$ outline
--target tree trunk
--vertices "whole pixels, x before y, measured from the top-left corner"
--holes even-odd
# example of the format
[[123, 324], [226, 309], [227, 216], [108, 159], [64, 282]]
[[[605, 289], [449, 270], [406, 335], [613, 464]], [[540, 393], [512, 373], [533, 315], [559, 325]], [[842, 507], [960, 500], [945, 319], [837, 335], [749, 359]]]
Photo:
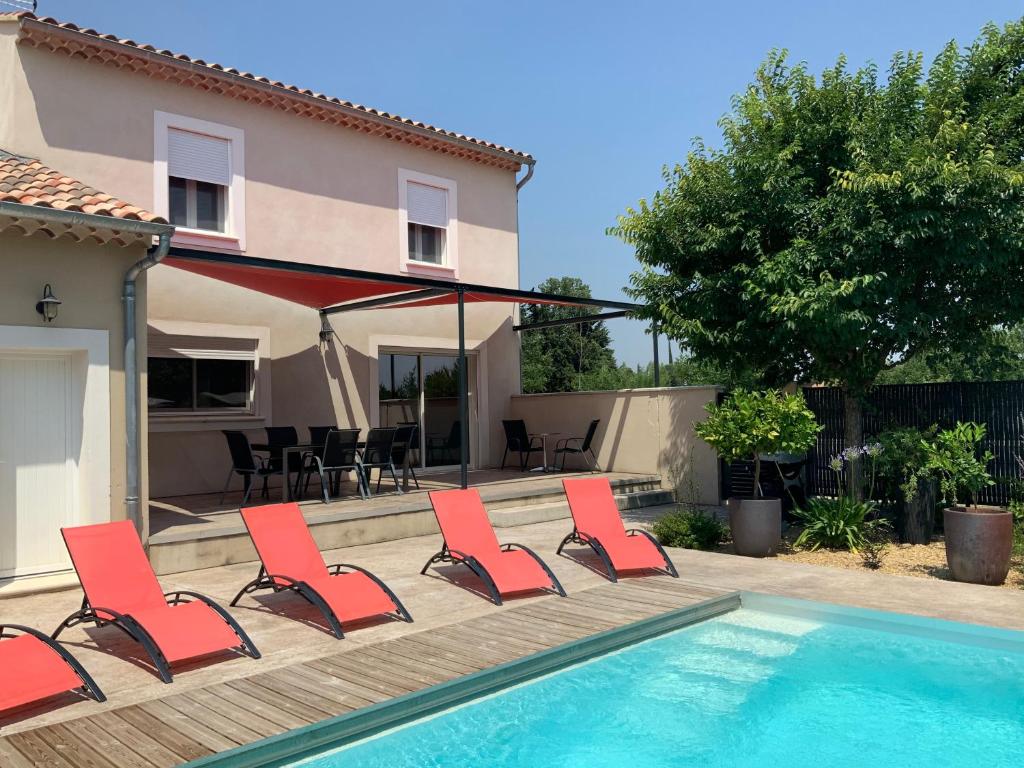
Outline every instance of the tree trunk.
[[935, 524], [935, 511], [937, 499], [937, 483], [933, 478], [919, 480], [916, 496], [911, 500], [902, 499], [897, 522], [897, 530], [901, 543], [916, 544], [926, 544], [930, 543]]
[[[847, 387], [843, 387], [844, 420], [844, 442], [846, 448], [858, 448], [862, 446], [864, 441], [863, 430], [863, 403], [862, 398]], [[863, 460], [858, 457], [852, 461], [847, 462], [848, 472], [847, 481], [849, 494], [855, 501], [862, 501], [864, 494], [863, 471]]]

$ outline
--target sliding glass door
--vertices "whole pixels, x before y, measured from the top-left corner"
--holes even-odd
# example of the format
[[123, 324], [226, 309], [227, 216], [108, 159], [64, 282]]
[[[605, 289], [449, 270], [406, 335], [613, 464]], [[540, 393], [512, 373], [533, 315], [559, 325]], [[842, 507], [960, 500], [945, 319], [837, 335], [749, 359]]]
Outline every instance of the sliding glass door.
[[[447, 467], [459, 465], [461, 455], [461, 427], [459, 419], [458, 357], [446, 354], [393, 352], [379, 354], [379, 389], [380, 425], [395, 426], [414, 422], [420, 427], [418, 453], [413, 457], [417, 467]], [[470, 402], [470, 434], [475, 434], [473, 415], [475, 411], [474, 383], [475, 367], [474, 358], [467, 355]]]

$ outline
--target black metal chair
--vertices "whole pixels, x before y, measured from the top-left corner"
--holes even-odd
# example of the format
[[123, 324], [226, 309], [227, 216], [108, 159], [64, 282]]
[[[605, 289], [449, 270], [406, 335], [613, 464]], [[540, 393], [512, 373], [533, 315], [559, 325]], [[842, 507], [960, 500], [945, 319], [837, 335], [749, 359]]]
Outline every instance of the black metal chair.
[[377, 488], [379, 492], [381, 478], [385, 469], [389, 471], [393, 479], [397, 493], [402, 493], [395, 470], [393, 459], [393, 450], [397, 429], [393, 427], [370, 429], [367, 435], [366, 443], [360, 455], [360, 463], [363, 469], [367, 492], [373, 469], [378, 469], [380, 474], [378, 478]]
[[564, 438], [557, 442], [554, 451], [554, 461], [557, 465], [559, 455], [561, 455], [561, 463], [560, 470], [564, 471], [566, 458], [569, 455], [577, 455], [586, 460], [591, 471], [601, 471], [592, 447], [593, 440], [601, 419], [595, 419], [590, 422], [585, 436], [581, 438], [577, 437]]
[[528, 465], [530, 454], [536, 452], [543, 452], [543, 446], [540, 438], [529, 436], [524, 420], [518, 419], [516, 420], [503, 420], [502, 423], [506, 439], [506, 444], [500, 469], [504, 469], [509, 452], [518, 453], [520, 458], [520, 471], [525, 471]]
[[[337, 494], [339, 489], [341, 471], [351, 471], [355, 473], [358, 490], [361, 498], [366, 499], [368, 495], [367, 483], [361, 468], [358, 455], [358, 440], [361, 429], [347, 429], [341, 430], [328, 428], [324, 438], [323, 447], [317, 451], [305, 454], [306, 460], [303, 464], [303, 473], [307, 486], [313, 471], [319, 476], [323, 503], [329, 503], [331, 491]], [[315, 428], [311, 428], [311, 436]]]
[[310, 435], [310, 442], [315, 445], [319, 446], [323, 446], [327, 440], [327, 435], [330, 431], [339, 429], [338, 425], [332, 425], [330, 426], [312, 426], [308, 427]]
[[222, 505], [234, 474], [238, 474], [243, 478], [244, 486], [244, 493], [240, 507], [244, 507], [250, 497], [252, 490], [252, 482], [254, 478], [263, 478], [262, 493], [263, 498], [268, 496], [268, 477], [275, 474], [281, 474], [280, 470], [275, 470], [266, 463], [262, 458], [254, 455], [248, 438], [242, 431], [224, 430], [223, 433], [227, 441], [232, 463], [220, 500]]
[[447, 436], [428, 436], [427, 441], [428, 456], [436, 457], [440, 456], [442, 461], [447, 461], [452, 464], [459, 463], [461, 456], [461, 424], [460, 420], [454, 420]]
[[[268, 465], [279, 472], [283, 464], [283, 449], [299, 444], [298, 433], [295, 427], [288, 426], [284, 427], [265, 427], [269, 452]], [[300, 456], [289, 457], [289, 470], [296, 473], [301, 467]]]
[[[397, 467], [404, 467], [407, 457], [410, 452], [418, 450], [418, 423], [404, 423], [397, 426], [392, 452], [392, 463]], [[411, 457], [410, 456], [408, 467], [417, 489], [420, 488]], [[380, 478], [378, 478], [378, 489], [379, 491]]]

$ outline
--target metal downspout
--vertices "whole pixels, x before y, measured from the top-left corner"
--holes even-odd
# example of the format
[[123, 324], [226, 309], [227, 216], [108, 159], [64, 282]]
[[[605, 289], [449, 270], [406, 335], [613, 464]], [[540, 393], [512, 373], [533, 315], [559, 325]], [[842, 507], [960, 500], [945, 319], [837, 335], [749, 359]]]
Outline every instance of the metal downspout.
[[464, 288], [460, 285], [457, 289], [458, 307], [458, 368], [460, 435], [460, 484], [462, 489], [468, 488], [469, 432], [468, 415], [468, 376], [465, 343], [465, 317]]
[[[516, 212], [517, 216], [516, 229], [517, 255], [517, 274], [516, 279], [518, 288], [522, 288], [521, 281], [521, 253], [519, 207], [518, 193], [530, 180], [534, 173], [535, 161], [531, 160], [528, 164], [527, 169], [527, 173], [516, 184]], [[522, 394], [522, 361], [521, 356], [522, 342], [522, 334], [516, 334], [516, 343], [519, 349], [519, 373], [518, 392]], [[521, 323], [520, 309], [519, 305], [515, 305], [515, 310], [514, 319], [516, 324]]]
[[126, 492], [125, 501], [127, 516], [142, 537], [143, 531], [143, 522], [140, 510], [140, 473], [141, 459], [139, 433], [139, 397], [140, 393], [137, 357], [136, 296], [136, 282], [139, 275], [159, 263], [168, 254], [172, 234], [168, 232], [160, 234], [158, 244], [142, 259], [136, 263], [126, 272], [123, 285], [124, 325], [125, 424], [126, 434]]

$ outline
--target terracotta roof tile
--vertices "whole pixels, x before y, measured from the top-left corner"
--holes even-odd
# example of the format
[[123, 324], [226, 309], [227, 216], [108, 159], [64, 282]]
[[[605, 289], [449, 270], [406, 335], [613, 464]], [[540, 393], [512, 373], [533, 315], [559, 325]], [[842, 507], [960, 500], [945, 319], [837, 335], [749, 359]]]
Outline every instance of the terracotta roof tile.
[[127, 220], [139, 220], [156, 223], [167, 224], [165, 219], [89, 186], [48, 167], [35, 159], [13, 154], [0, 149], [0, 201], [101, 215]]
[[[159, 56], [177, 62], [204, 69], [210, 78], [236, 77], [250, 82], [252, 87], [267, 86], [284, 91], [293, 96], [313, 99], [325, 110], [341, 108], [363, 115], [367, 125], [360, 125], [351, 118], [337, 120], [340, 124], [452, 154], [452, 144], [463, 145], [462, 155], [481, 162], [490, 162], [517, 169], [521, 164], [534, 162], [533, 157], [527, 153], [494, 143], [386, 112], [321, 94], [300, 87], [188, 56], [125, 39], [47, 17], [38, 17], [28, 12], [10, 14], [17, 17], [22, 25], [22, 39], [31, 44], [85, 58], [94, 57], [83, 44], [92, 41], [106, 41], [137, 52], [138, 56]], [[77, 43], [69, 49], [52, 34], [47, 39], [46, 30], [75, 35]], [[95, 53], [98, 59], [119, 65], [127, 65], [119, 59]], [[180, 81], [199, 87], [205, 86], [187, 78]], [[383, 130], [373, 124], [374, 120], [387, 122]], [[308, 105], [294, 110], [304, 114], [308, 113]], [[167, 72], [159, 72], [158, 76], [170, 79]], [[26, 33], [26, 24], [33, 28]], [[325, 119], [320, 114], [309, 115]], [[425, 137], [416, 131], [427, 133]]]

